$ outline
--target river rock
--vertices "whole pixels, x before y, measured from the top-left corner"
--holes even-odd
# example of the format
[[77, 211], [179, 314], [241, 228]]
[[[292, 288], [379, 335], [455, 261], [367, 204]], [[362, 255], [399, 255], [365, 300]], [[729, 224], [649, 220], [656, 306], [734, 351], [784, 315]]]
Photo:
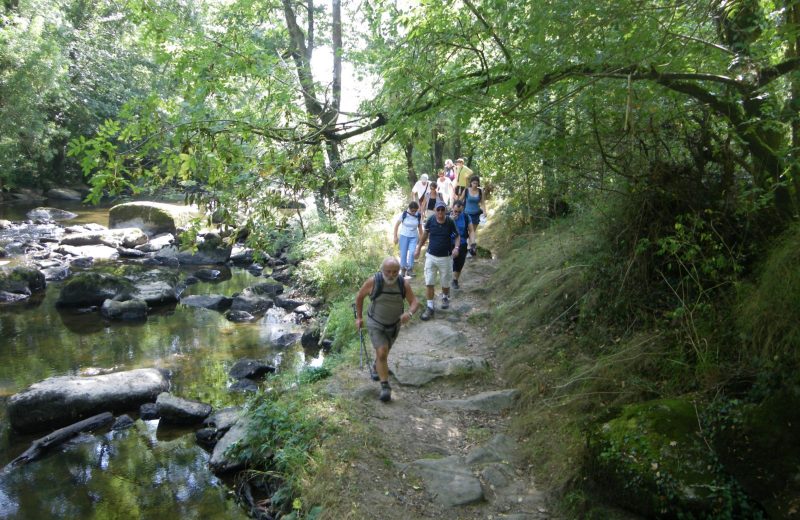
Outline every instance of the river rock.
[[22, 392], [14, 395], [8, 401], [7, 413], [11, 426], [22, 432], [32, 432], [61, 427], [104, 411], [121, 412], [155, 400], [158, 395], [168, 389], [169, 381], [161, 371], [151, 368], [119, 372], [89, 377], [71, 376], [53, 377], [32, 385]]
[[222, 436], [215, 446], [209, 461], [209, 465], [212, 470], [217, 473], [223, 473], [235, 471], [244, 468], [244, 461], [230, 458], [226, 455], [226, 451], [236, 443], [244, 440], [247, 434], [249, 422], [247, 418], [243, 416]]
[[235, 310], [229, 310], [225, 315], [226, 319], [229, 321], [237, 323], [255, 321], [256, 317], [249, 313], [245, 311]]
[[260, 378], [270, 373], [274, 373], [276, 368], [261, 361], [253, 359], [240, 359], [233, 365], [229, 371], [229, 376], [234, 379], [253, 378]]
[[94, 245], [104, 245], [115, 248], [121, 247], [126, 248], [130, 248], [147, 243], [148, 239], [147, 235], [141, 230], [137, 228], [119, 228], [119, 229], [95, 231], [87, 231], [79, 233], [66, 235], [59, 241], [63, 245], [81, 246]]
[[231, 392], [248, 393], [253, 393], [257, 392], [259, 388], [257, 382], [251, 379], [247, 378], [242, 378], [232, 383], [227, 389]]
[[208, 233], [197, 237], [196, 248], [178, 251], [177, 258], [181, 264], [196, 265], [206, 265], [223, 264], [229, 260], [232, 248], [230, 245], [226, 245], [220, 235], [216, 233]]
[[127, 429], [133, 426], [134, 422], [132, 418], [128, 414], [124, 414], [117, 417], [111, 427], [111, 430], [116, 431]]
[[103, 302], [101, 309], [101, 315], [109, 319], [127, 321], [137, 321], [146, 319], [148, 307], [147, 302], [139, 299], [135, 299], [124, 301], [117, 301], [108, 299]]
[[216, 411], [206, 418], [203, 423], [205, 426], [214, 428], [222, 432], [229, 430], [239, 419], [242, 411], [241, 407], [228, 407]]
[[50, 267], [42, 269], [42, 272], [45, 276], [46, 281], [62, 281], [67, 279], [72, 274], [68, 266], [58, 266], [56, 267]]
[[233, 299], [223, 295], [211, 294], [209, 295], [192, 295], [181, 298], [180, 303], [187, 306], [194, 307], [198, 307], [221, 311], [230, 308]]
[[54, 251], [60, 254], [69, 255], [76, 257], [88, 257], [96, 260], [103, 260], [107, 261], [116, 260], [119, 256], [118, 250], [114, 247], [103, 245], [73, 246], [69, 245], [61, 245]]
[[193, 273], [193, 276], [202, 281], [215, 281], [223, 279], [223, 272], [218, 269], [199, 269]]
[[234, 265], [242, 266], [246, 266], [253, 263], [254, 257], [254, 249], [246, 247], [237, 244], [233, 246], [231, 253], [230, 260]]
[[263, 315], [267, 310], [273, 307], [274, 303], [272, 299], [266, 296], [261, 296], [253, 294], [247, 291], [243, 291], [240, 295], [234, 297], [231, 306], [231, 311], [243, 311], [255, 316]]
[[29, 296], [33, 293], [40, 292], [44, 290], [46, 286], [46, 278], [44, 273], [32, 266], [18, 266], [13, 268], [0, 268], [0, 291]]
[[176, 273], [159, 269], [154, 269], [147, 271], [133, 274], [126, 276], [133, 286], [133, 291], [125, 295], [119, 295], [117, 299], [123, 300], [132, 299], [142, 299], [150, 305], [158, 305], [178, 302], [177, 284], [178, 286], [178, 276]]
[[171, 245], [175, 242], [175, 236], [170, 233], [165, 233], [153, 237], [147, 242], [143, 244], [135, 246], [135, 250], [145, 253], [152, 253], [160, 251], [162, 249]]
[[81, 201], [82, 197], [81, 193], [76, 190], [69, 188], [54, 188], [46, 191], [45, 196], [50, 199], [61, 200], [77, 201]]
[[123, 277], [97, 272], [86, 272], [76, 274], [64, 284], [56, 304], [60, 306], [82, 306], [101, 305], [106, 299], [114, 299], [119, 294], [125, 292], [132, 294], [134, 287], [130, 281]]
[[162, 423], [177, 424], [196, 424], [202, 422], [211, 413], [212, 407], [205, 403], [181, 398], [166, 392], [157, 395], [156, 403]]
[[140, 201], [121, 204], [113, 207], [109, 211], [109, 228], [135, 227], [141, 229], [150, 236], [166, 233], [177, 235], [179, 230], [188, 226], [192, 220], [201, 216], [197, 208], [190, 206], [184, 206], [153, 202]]
[[26, 217], [31, 220], [47, 221], [51, 220], [56, 221], [73, 219], [79, 216], [75, 213], [57, 208], [45, 207], [37, 207], [27, 212]]
[[263, 296], [265, 295], [273, 298], [280, 294], [282, 294], [284, 290], [284, 286], [282, 284], [268, 281], [253, 285], [253, 286], [247, 288], [242, 292], [244, 293]]

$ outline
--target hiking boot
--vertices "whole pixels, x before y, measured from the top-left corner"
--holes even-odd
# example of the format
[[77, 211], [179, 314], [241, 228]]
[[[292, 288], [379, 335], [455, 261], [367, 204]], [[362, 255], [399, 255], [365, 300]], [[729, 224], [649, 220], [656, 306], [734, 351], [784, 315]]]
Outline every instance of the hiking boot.
[[414, 274], [413, 268], [408, 268], [406, 271], [406, 277], [411, 278], [415, 275]]
[[381, 390], [379, 398], [381, 402], [387, 402], [391, 400], [391, 389], [387, 381], [381, 384]]
[[455, 289], [459, 289], [459, 283], [458, 279], [453, 279], [451, 285], [452, 288]]
[[430, 320], [434, 315], [434, 309], [426, 306], [426, 307], [422, 314], [421, 315], [421, 320], [426, 321]]
[[476, 244], [474, 244], [470, 247], [469, 251], [472, 257], [476, 257], [477, 255], [477, 248]]
[[444, 309], [448, 309], [450, 304], [450, 301], [449, 296], [445, 295], [442, 296], [442, 301], [441, 308]]

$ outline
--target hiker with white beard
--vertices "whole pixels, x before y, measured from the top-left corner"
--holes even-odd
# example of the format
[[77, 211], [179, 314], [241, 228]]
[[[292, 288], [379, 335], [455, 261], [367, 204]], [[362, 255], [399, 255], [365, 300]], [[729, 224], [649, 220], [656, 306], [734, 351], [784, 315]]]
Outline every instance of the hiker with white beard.
[[[364, 282], [356, 297], [356, 327], [360, 330], [363, 324], [363, 302], [365, 297], [370, 296], [370, 304], [367, 314], [366, 326], [376, 355], [375, 368], [381, 384], [380, 401], [387, 402], [391, 400], [391, 389], [389, 383], [388, 353], [398, 336], [401, 324], [406, 324], [411, 320], [419, 305], [408, 280], [399, 276], [400, 264], [396, 258], [388, 257], [383, 262], [380, 270]], [[409, 304], [408, 311], [404, 310], [406, 300]]]

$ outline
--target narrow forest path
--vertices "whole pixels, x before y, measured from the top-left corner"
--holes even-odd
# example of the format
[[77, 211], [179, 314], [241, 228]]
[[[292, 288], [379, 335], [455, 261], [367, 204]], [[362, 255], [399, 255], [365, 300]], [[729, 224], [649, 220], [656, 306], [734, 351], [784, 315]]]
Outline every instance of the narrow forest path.
[[[370, 380], [368, 371], [352, 367], [342, 368], [329, 385], [329, 391], [348, 402], [351, 421], [356, 422], [363, 433], [361, 446], [350, 445], [347, 457], [349, 467], [335, 476], [337, 482], [329, 484], [339, 492], [337, 514], [343, 517], [406, 520], [429, 518], [460, 519], [534, 519], [551, 518], [544, 494], [537, 489], [531, 471], [519, 458], [517, 441], [509, 432], [510, 409], [517, 391], [507, 388], [499, 375], [497, 354], [486, 326], [489, 314], [486, 297], [488, 280], [495, 268], [494, 260], [469, 258], [462, 274], [460, 290], [451, 291], [451, 307], [447, 310], [438, 309], [440, 290], [437, 286], [437, 310], [433, 320], [421, 322], [419, 311], [410, 324], [403, 327], [389, 357], [393, 401], [385, 403], [378, 401], [379, 385]], [[423, 305], [425, 300], [421, 264], [411, 285]]]

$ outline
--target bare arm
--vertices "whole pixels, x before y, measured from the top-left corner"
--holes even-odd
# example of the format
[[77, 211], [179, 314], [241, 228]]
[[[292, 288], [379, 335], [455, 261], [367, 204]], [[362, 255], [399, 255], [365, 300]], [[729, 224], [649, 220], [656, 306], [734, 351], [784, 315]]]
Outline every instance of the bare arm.
[[401, 222], [402, 221], [398, 220], [395, 225], [394, 228], [394, 242], [396, 245], [399, 241], [398, 234], [398, 230]]
[[406, 300], [409, 304], [408, 311], [403, 313], [401, 316], [401, 321], [403, 324], [407, 323], [416, 312], [419, 307], [419, 303], [408, 280], [404, 280], [405, 288]]
[[364, 300], [372, 291], [374, 284], [374, 278], [370, 277], [361, 287], [356, 296], [356, 314], [355, 323], [358, 330], [363, 326], [363, 304]]
[[423, 231], [422, 236], [416, 248], [414, 256], [415, 258], [419, 257], [420, 251], [421, 253], [422, 248], [427, 240], [429, 235], [427, 231]]

